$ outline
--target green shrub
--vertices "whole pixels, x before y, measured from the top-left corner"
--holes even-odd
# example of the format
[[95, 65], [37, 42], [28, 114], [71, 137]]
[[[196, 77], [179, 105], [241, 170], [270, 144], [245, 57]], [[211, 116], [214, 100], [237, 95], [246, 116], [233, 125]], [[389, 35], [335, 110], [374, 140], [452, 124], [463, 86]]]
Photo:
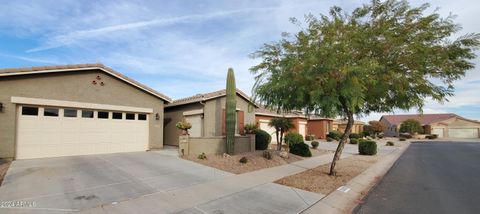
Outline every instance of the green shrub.
[[304, 142], [303, 137], [301, 134], [293, 132], [289, 132], [284, 136], [284, 140], [286, 144], [290, 146], [294, 144], [302, 143]]
[[387, 141], [386, 144], [386, 146], [394, 146], [394, 143], [390, 141]]
[[304, 143], [295, 143], [297, 144], [292, 144], [290, 147], [290, 153], [304, 157], [311, 157], [312, 155], [308, 145]]
[[360, 134], [354, 133], [351, 133], [349, 136], [350, 139], [358, 139], [364, 137]]
[[315, 140], [315, 135], [306, 135], [305, 138], [306, 141], [311, 141]]
[[401, 138], [411, 139], [412, 137], [413, 136], [409, 133], [400, 133], [399, 136]]
[[432, 134], [434, 135], [427, 135], [426, 138], [429, 139], [435, 139], [439, 136], [436, 134]]
[[343, 134], [342, 132], [336, 131], [330, 131], [328, 135], [327, 133], [327, 137], [329, 137], [338, 141], [339, 141]]
[[263, 150], [267, 149], [271, 141], [271, 135], [267, 132], [260, 129], [257, 129], [255, 133], [255, 146], [256, 150]]
[[271, 160], [273, 157], [271, 151], [265, 150], [263, 153], [263, 157], [269, 160]]
[[380, 139], [383, 139], [384, 138], [384, 134], [382, 133], [380, 133], [376, 136]]
[[363, 141], [359, 141], [358, 147], [360, 155], [375, 155], [377, 152], [377, 145], [375, 141], [367, 140], [361, 140]]
[[400, 136], [399, 141], [406, 141], [406, 138], [402, 137], [401, 138]]
[[203, 159], [201, 160], [207, 159], [207, 155], [206, 157], [205, 153], [201, 153], [203, 154], [198, 155], [198, 159]]
[[401, 123], [400, 128], [400, 132], [405, 133], [409, 133], [413, 135], [413, 134], [418, 133], [423, 133], [423, 128], [420, 122], [414, 119], [408, 119]]
[[318, 148], [319, 144], [319, 142], [317, 141], [312, 141], [311, 144], [313, 149], [314, 149]]
[[248, 162], [248, 160], [245, 156], [243, 157], [239, 160], [239, 162], [244, 164]]
[[244, 127], [245, 133], [248, 134], [255, 134], [258, 129], [258, 128], [257, 124], [245, 124]]
[[364, 137], [370, 136], [370, 132], [368, 131], [363, 131], [362, 134]]
[[327, 142], [332, 142], [334, 140], [330, 137], [328, 137], [326, 138]]
[[351, 138], [350, 140], [350, 144], [358, 144], [359, 140], [360, 139], [355, 138]]

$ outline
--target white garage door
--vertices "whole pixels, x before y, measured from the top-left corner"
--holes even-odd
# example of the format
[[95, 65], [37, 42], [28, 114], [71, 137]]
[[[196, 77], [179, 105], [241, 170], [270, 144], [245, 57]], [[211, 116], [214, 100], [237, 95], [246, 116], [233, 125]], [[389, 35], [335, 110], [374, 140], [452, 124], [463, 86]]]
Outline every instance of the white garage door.
[[110, 153], [122, 152], [143, 151], [148, 150], [148, 140], [149, 136], [148, 125], [148, 115], [141, 113], [136, 113], [116, 112], [100, 110], [75, 109], [50, 107], [20, 106], [17, 124], [17, 137], [16, 158], [18, 159], [80, 155]]
[[443, 138], [444, 136], [444, 128], [433, 128], [432, 130], [432, 134], [436, 134], [438, 137], [439, 138]]
[[305, 138], [306, 132], [305, 134], [306, 128], [306, 123], [302, 122], [299, 122], [299, 135], [300, 133], [303, 137], [304, 140]]
[[454, 138], [478, 138], [478, 129], [472, 128], [449, 128], [448, 133], [449, 133], [449, 137]]
[[260, 120], [259, 123], [259, 127], [260, 129], [265, 131], [269, 133], [272, 137], [272, 141], [270, 142], [277, 142], [276, 140], [276, 136], [275, 134], [276, 130], [272, 127], [271, 127], [268, 125], [269, 121], [267, 120]]

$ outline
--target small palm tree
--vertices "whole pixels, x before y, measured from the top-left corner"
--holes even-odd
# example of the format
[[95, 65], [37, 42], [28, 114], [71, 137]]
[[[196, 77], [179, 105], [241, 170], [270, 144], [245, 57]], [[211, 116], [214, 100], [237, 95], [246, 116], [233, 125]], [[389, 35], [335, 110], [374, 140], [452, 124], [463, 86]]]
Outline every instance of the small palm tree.
[[281, 151], [281, 147], [283, 139], [283, 134], [289, 130], [294, 127], [294, 126], [291, 120], [287, 118], [283, 117], [280, 118], [279, 117], [271, 119], [268, 125], [274, 128], [275, 128], [276, 132], [275, 131], [277, 142], [277, 150]]

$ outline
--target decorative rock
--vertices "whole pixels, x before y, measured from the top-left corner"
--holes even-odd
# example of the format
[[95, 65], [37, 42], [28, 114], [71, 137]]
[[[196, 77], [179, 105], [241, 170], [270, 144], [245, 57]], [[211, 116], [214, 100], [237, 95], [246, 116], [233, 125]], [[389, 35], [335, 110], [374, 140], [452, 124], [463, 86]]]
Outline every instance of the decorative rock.
[[227, 153], [223, 153], [223, 158], [229, 158], [232, 157], [228, 154]]
[[280, 157], [285, 158], [283, 159], [288, 159], [289, 157], [287, 152], [285, 151], [283, 151], [279, 153]]

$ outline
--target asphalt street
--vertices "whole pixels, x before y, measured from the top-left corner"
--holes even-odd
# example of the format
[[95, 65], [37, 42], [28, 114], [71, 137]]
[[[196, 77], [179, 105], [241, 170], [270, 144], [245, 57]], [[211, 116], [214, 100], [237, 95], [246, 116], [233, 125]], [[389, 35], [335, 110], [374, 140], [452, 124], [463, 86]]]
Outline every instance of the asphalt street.
[[426, 143], [413, 143], [397, 161], [390, 170], [374, 189], [368, 194], [363, 203], [356, 207], [353, 213], [386, 213], [390, 214], [395, 213], [453, 213], [457, 214], [464, 213], [480, 213], [480, 142], [430, 142]]

